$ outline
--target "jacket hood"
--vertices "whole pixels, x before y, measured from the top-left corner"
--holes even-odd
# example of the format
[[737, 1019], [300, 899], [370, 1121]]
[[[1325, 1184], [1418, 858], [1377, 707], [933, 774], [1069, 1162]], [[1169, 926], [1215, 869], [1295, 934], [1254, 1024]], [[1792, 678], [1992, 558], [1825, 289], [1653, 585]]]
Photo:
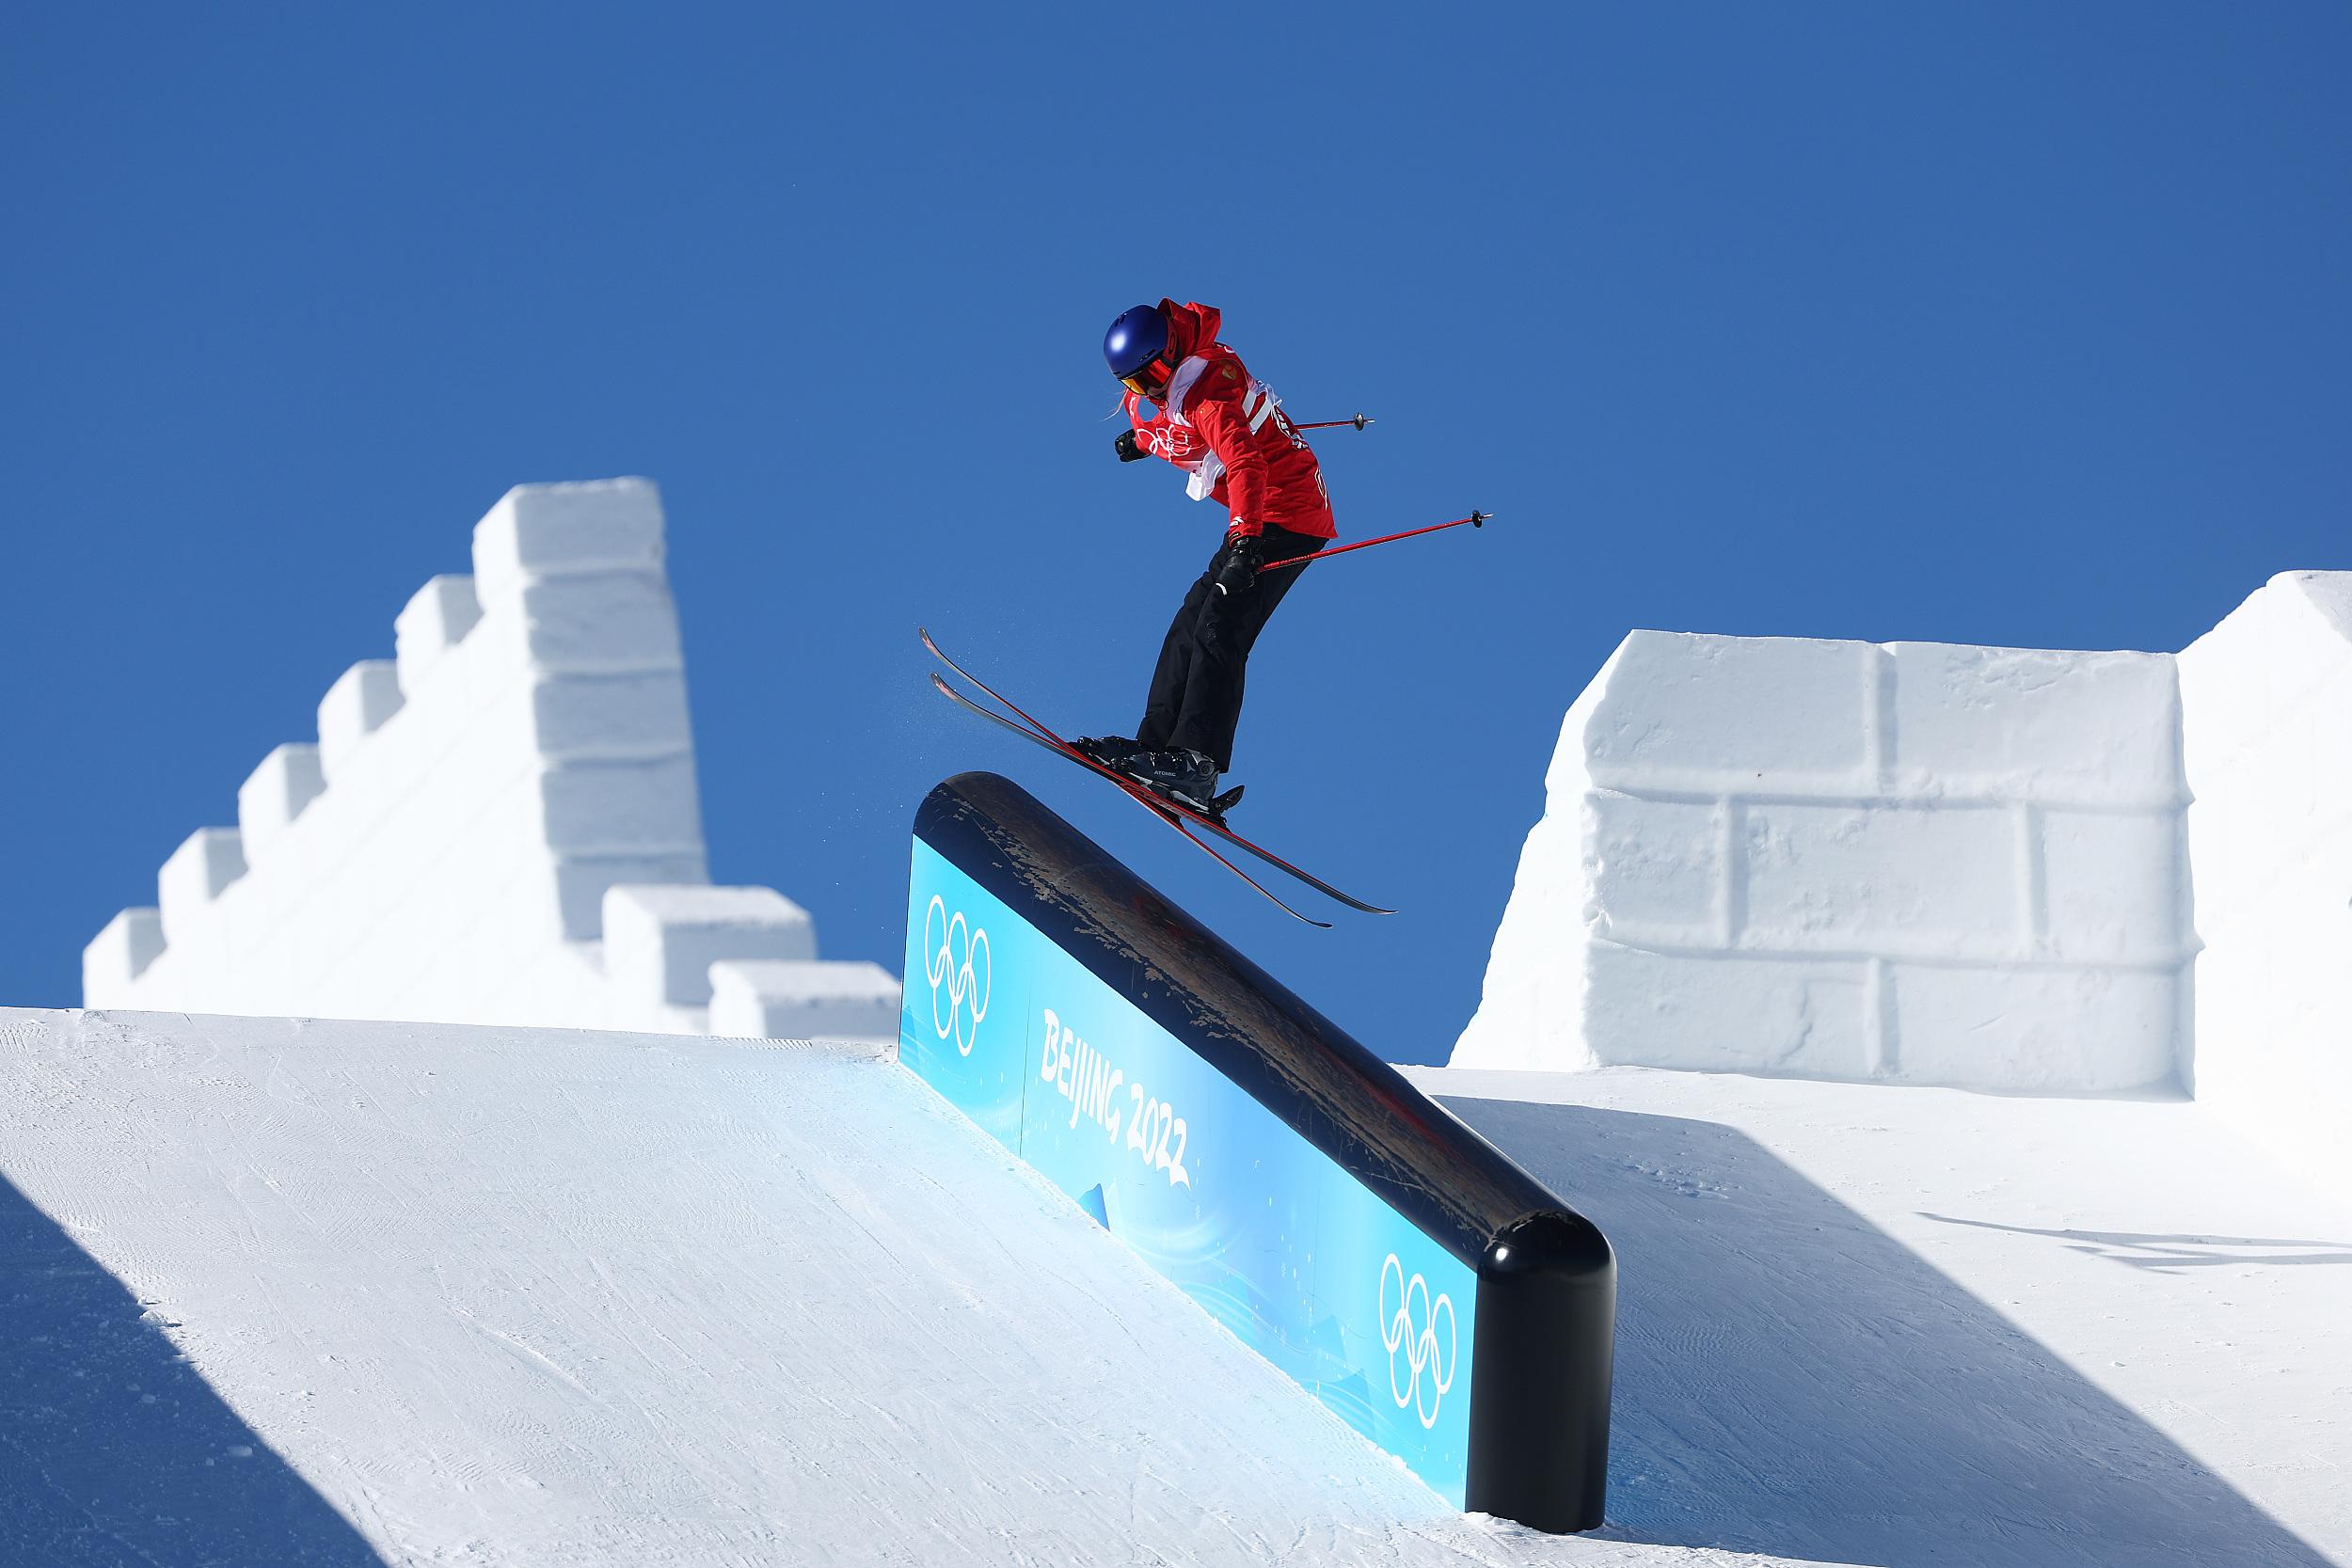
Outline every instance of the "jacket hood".
[[1219, 309], [1194, 302], [1180, 303], [1163, 298], [1160, 308], [1169, 325], [1169, 345], [1171, 360], [1177, 363], [1201, 351], [1216, 341], [1221, 323]]

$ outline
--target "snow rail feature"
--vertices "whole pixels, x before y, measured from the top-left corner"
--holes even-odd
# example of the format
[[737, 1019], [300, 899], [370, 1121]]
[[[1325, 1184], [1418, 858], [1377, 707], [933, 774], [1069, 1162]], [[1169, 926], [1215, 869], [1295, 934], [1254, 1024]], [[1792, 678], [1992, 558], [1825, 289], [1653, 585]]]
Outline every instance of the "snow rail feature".
[[1459, 1506], [1560, 1533], [1603, 1523], [1615, 1280], [1608, 1241], [1531, 1176], [1234, 949], [1008, 779], [978, 771], [951, 777], [929, 794], [915, 817], [900, 1059], [1250, 1345]]

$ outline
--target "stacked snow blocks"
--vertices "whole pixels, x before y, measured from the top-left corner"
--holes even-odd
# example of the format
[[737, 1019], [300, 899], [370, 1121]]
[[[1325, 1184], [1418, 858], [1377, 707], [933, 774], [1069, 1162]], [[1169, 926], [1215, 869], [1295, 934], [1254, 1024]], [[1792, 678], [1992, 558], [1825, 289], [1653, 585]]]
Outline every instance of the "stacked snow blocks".
[[780, 961], [776, 960], [723, 960], [709, 965], [708, 1031], [714, 1035], [738, 1037], [840, 1041], [895, 1049], [898, 1036], [899, 982], [879, 964], [866, 961]]
[[2275, 578], [2177, 658], [2185, 720], [2185, 768], [2195, 799], [2187, 813], [2197, 932], [2203, 944], [2196, 970], [2194, 1080], [2197, 1098], [2336, 1191], [2352, 1193], [2352, 1146], [2341, 1130], [2352, 1104], [2352, 573], [2291, 572]]
[[[577, 1026], [699, 1029], [706, 1016], [711, 958], [813, 959], [815, 938], [806, 914], [768, 890], [708, 888], [677, 622], [663, 566], [663, 516], [654, 485], [634, 480], [516, 487], [474, 529], [472, 575], [432, 578], [394, 619], [394, 659], [360, 662], [333, 683], [318, 707], [318, 743], [278, 747], [238, 791], [239, 828], [199, 830], [163, 866], [155, 921], [128, 911], [85, 951], [87, 1006]], [[683, 985], [673, 976], [674, 958], [711, 931], [724, 934]], [[610, 893], [637, 886], [619, 933], [606, 931]]]
[[1529, 838], [1487, 974], [1483, 1004], [1452, 1057], [1456, 1067], [1559, 1069], [1620, 1064], [2047, 1093], [2095, 1092], [2174, 1082], [2179, 1072], [2187, 936], [2178, 697], [2167, 656], [1632, 633], [1569, 711], [1549, 775], [1548, 812]]

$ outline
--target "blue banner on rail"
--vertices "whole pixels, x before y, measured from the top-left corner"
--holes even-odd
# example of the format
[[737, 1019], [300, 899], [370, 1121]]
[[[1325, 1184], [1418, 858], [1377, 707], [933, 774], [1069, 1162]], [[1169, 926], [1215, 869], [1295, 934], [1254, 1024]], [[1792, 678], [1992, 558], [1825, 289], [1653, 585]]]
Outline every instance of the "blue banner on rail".
[[921, 840], [914, 842], [900, 1058], [937, 1090], [1056, 1183], [1220, 1322], [1452, 1501], [1464, 1507], [1476, 1278], [1472, 1272], [1277, 1117]]

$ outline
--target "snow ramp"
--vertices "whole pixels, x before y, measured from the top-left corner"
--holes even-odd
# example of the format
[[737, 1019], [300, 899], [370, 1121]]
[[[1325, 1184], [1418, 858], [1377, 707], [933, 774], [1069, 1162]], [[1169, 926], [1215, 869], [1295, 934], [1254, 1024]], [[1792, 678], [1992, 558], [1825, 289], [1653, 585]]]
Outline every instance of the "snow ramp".
[[2202, 1104], [2157, 1096], [2078, 1100], [1628, 1068], [1552, 1074], [1414, 1067], [1407, 1073], [1605, 1226], [1622, 1262], [1609, 1517], [1640, 1538], [1900, 1568], [2322, 1568], [2352, 1560], [2352, 1215]]
[[786, 1043], [473, 1026], [0, 1010], [0, 1564], [478, 1564], [1671, 1562], [1732, 1560], [1631, 1543], [1560, 1538], [1460, 1513], [1229, 1334], [1112, 1235], [886, 1055]]
[[[1606, 1226], [1626, 1265], [1609, 1529], [1570, 1538], [1467, 1513], [1367, 1440], [1134, 1247], [1136, 1209], [1018, 1156], [890, 1051], [702, 1037], [436, 1024], [0, 1010], [0, 1565], [447, 1565], [1013, 1563], [1752, 1565], [1966, 1562], [1981, 1568], [2137, 1568], [2352, 1562], [2343, 1347], [2352, 1224], [2283, 1187], [2191, 1103], [2054, 1101], [1629, 1069], [1573, 1076], [1414, 1071], [1417, 1082]], [[938, 1035], [928, 969], [913, 967], [904, 1034]], [[1118, 1037], [1077, 1030], [1074, 1065]]]

